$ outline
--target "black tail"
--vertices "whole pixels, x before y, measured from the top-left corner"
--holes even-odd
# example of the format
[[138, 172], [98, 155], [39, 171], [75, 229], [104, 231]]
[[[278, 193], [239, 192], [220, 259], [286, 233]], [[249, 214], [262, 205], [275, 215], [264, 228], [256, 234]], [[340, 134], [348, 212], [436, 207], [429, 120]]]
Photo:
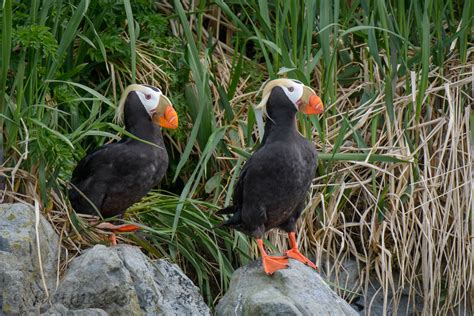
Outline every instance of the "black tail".
[[228, 207], [227, 207], [216, 212], [216, 214], [220, 215], [227, 214], [233, 214], [233, 216], [214, 227], [215, 228], [223, 227], [224, 226], [228, 227], [235, 228], [241, 224], [241, 214], [240, 209], [233, 205]]
[[229, 214], [233, 214], [237, 212], [237, 210], [235, 206], [233, 205], [231, 205], [216, 212], [215, 214], [220, 215]]

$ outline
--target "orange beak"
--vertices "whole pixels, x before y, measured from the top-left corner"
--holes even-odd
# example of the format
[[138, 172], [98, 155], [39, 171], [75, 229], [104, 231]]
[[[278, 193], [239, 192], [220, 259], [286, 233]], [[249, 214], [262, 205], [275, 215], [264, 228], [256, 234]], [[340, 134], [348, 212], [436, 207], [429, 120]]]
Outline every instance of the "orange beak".
[[313, 89], [307, 86], [303, 86], [303, 93], [301, 98], [297, 101], [298, 109], [301, 112], [309, 115], [320, 114], [323, 112], [324, 108], [323, 104], [320, 98], [318, 97]]
[[168, 105], [165, 109], [164, 113], [160, 116], [156, 114], [152, 117], [154, 122], [159, 124], [161, 127], [169, 129], [174, 129], [178, 128], [178, 116], [176, 112], [172, 106]]
[[314, 94], [310, 96], [308, 104], [302, 109], [300, 110], [304, 113], [309, 115], [313, 114], [317, 115], [322, 113], [324, 109], [324, 106], [321, 100], [317, 95]]

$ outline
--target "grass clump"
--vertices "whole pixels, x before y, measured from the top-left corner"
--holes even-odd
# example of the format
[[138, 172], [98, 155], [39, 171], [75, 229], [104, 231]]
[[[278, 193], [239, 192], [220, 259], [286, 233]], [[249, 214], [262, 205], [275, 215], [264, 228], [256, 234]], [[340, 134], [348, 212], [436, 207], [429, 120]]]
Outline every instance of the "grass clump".
[[[384, 306], [395, 311], [405, 295], [412, 304], [421, 298], [425, 314], [444, 314], [467, 308], [472, 274], [471, 210], [472, 152], [472, 114], [473, 24], [474, 6], [470, 1], [330, 1], [159, 1], [94, 2], [31, 1], [31, 5], [5, 0], [2, 10], [2, 68], [0, 72], [0, 125], [5, 159], [3, 171], [7, 178], [7, 201], [36, 198], [42, 200], [44, 213], [56, 224], [70, 250], [97, 242], [97, 235], [79, 232], [74, 218], [64, 216], [68, 209], [63, 191], [75, 162], [89, 150], [115, 138], [121, 127], [110, 124], [117, 98], [124, 86], [133, 81], [159, 85], [170, 95], [183, 123], [177, 132], [165, 134], [171, 164], [161, 188], [170, 192], [154, 191], [130, 210], [128, 220], [140, 221], [148, 227], [144, 236], [135, 236], [132, 240], [157, 257], [166, 256], [179, 263], [198, 283], [211, 304], [227, 286], [232, 269], [246, 262], [253, 249], [244, 236], [212, 227], [219, 221], [211, 215], [218, 208], [229, 204], [240, 169], [259, 142], [252, 106], [258, 102], [260, 85], [267, 79], [285, 75], [315, 87], [327, 107], [323, 117], [298, 117], [300, 132], [313, 141], [321, 156], [307, 207], [298, 226], [303, 249], [335, 279], [334, 288], [349, 299], [368, 293], [371, 283], [378, 282]], [[356, 260], [360, 268], [354, 288], [346, 289], [340, 272], [347, 257]], [[276, 233], [269, 236], [281, 251], [287, 242]]]
[[[218, 147], [207, 163], [208, 179], [224, 168], [235, 175], [259, 138], [254, 134], [255, 120], [250, 106], [258, 101], [258, 89], [265, 78], [286, 76], [300, 80], [317, 88], [327, 106], [322, 119], [299, 117], [300, 130], [313, 141], [320, 152], [319, 176], [315, 179], [309, 204], [301, 220], [299, 234], [307, 252], [314, 255], [330, 274], [339, 276], [345, 259], [354, 258], [361, 268], [355, 288], [344, 290], [345, 280], [339, 279], [335, 284], [341, 295], [368, 294], [370, 283], [381, 283], [380, 294], [385, 305], [395, 311], [404, 295], [413, 303], [421, 299], [425, 313], [446, 313], [454, 308], [466, 309], [472, 270], [469, 221], [472, 202], [470, 190], [472, 161], [469, 115], [473, 97], [469, 87], [472, 80], [472, 36], [464, 32], [472, 26], [472, 6], [461, 1], [444, 4], [437, 2], [400, 2], [360, 1], [351, 2], [299, 1], [276, 1], [216, 2], [207, 6], [186, 1], [160, 4], [164, 13], [175, 5], [179, 17], [173, 21], [176, 36], [185, 36], [189, 45], [188, 60], [199, 60], [210, 78], [220, 76], [221, 80], [210, 90], [195, 90], [196, 99], [215, 100], [214, 112], [219, 121], [214, 130], [227, 126], [223, 139], [228, 148]], [[220, 178], [220, 197], [225, 205], [231, 198], [234, 176]], [[248, 76], [243, 70], [244, 64], [252, 64], [265, 74], [264, 78]], [[269, 236], [281, 251], [286, 247], [284, 238], [274, 232]], [[191, 141], [195, 151], [200, 154], [203, 146]], [[189, 191], [187, 197], [199, 197], [201, 192]], [[230, 103], [233, 116], [221, 104]], [[219, 85], [229, 92], [223, 95]], [[208, 64], [220, 65], [209, 69]], [[206, 134], [211, 139], [212, 130]]]

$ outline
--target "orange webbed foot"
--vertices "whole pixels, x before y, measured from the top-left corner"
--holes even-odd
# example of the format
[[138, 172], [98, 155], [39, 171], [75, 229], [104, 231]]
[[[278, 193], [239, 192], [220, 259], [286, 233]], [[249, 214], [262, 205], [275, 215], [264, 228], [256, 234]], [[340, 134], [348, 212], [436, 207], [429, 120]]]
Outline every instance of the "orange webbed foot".
[[267, 275], [271, 275], [277, 271], [279, 270], [286, 269], [289, 267], [288, 262], [288, 257], [284, 256], [267, 256], [269, 255], [262, 257], [262, 261], [264, 270]]
[[286, 252], [286, 255], [290, 258], [297, 260], [307, 265], [316, 270], [318, 270], [317, 266], [306, 257], [302, 254], [300, 253], [298, 249], [291, 249]]
[[133, 224], [129, 224], [115, 225], [111, 223], [105, 222], [103, 222], [96, 226], [97, 228], [111, 231], [110, 241], [111, 241], [112, 246], [118, 245], [117, 244], [117, 239], [115, 233], [118, 232], [133, 232], [141, 229], [141, 227]]
[[295, 232], [289, 232], [288, 235], [290, 243], [291, 249], [286, 252], [286, 255], [289, 257], [299, 261], [305, 264], [318, 271], [318, 270], [317, 266], [302, 254], [301, 253], [298, 249], [297, 241], [296, 240], [296, 236]]
[[133, 232], [138, 230], [142, 228], [138, 225], [130, 224], [114, 225], [114, 224], [107, 222], [103, 222], [96, 226], [96, 227], [100, 229], [109, 230], [115, 232]]
[[271, 275], [275, 272], [279, 270], [288, 268], [288, 257], [284, 256], [269, 256], [264, 249], [263, 240], [259, 238], [257, 241], [258, 246], [262, 257], [262, 262], [264, 270], [267, 275]]
[[134, 232], [141, 229], [141, 227], [137, 225], [131, 224], [124, 224], [122, 225], [118, 225], [114, 231], [119, 232]]

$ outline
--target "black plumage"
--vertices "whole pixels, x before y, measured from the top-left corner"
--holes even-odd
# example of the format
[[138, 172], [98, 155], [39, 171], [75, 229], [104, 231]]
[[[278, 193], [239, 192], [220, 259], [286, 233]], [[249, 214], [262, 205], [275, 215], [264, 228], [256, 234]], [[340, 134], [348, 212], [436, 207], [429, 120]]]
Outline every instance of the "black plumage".
[[[267, 274], [272, 274], [276, 271], [287, 267], [289, 257], [300, 261], [316, 269], [315, 265], [299, 252], [295, 235], [296, 223], [304, 208], [306, 196], [316, 171], [317, 153], [313, 145], [297, 131], [295, 114], [299, 111], [309, 114], [320, 114], [323, 109], [322, 103], [313, 90], [296, 81], [287, 79], [277, 79], [267, 84], [264, 90], [264, 96], [261, 103], [265, 108], [268, 115], [265, 126], [264, 135], [260, 148], [249, 158], [242, 170], [233, 194], [233, 205], [219, 211], [218, 214], [234, 214], [223, 225], [233, 228], [256, 238], [261, 253], [264, 270]], [[286, 252], [284, 256], [269, 256], [265, 251], [262, 239], [265, 232], [274, 228], [278, 228], [288, 232], [291, 249]]]
[[233, 195], [233, 205], [219, 212], [219, 213], [235, 213], [225, 224], [256, 238], [261, 238], [265, 231], [277, 227], [288, 232], [295, 231], [295, 224], [303, 209], [306, 196], [315, 173], [317, 160], [317, 153], [313, 145], [297, 131], [295, 116], [297, 111], [280, 86], [276, 86], [272, 91], [267, 104], [268, 118], [266, 122], [264, 138], [260, 147], [247, 161], [242, 170]]
[[110, 217], [120, 215], [129, 207], [138, 201], [154, 187], [159, 184], [165, 173], [168, 165], [168, 155], [166, 151], [160, 127], [153, 123], [151, 116], [141, 102], [136, 91], [130, 91], [126, 97], [123, 112], [125, 129], [139, 139], [124, 136], [119, 142], [105, 145], [96, 149], [81, 160], [78, 164], [73, 173], [71, 181], [72, 187], [69, 191], [69, 199], [75, 211], [79, 213], [97, 215], [97, 210], [104, 217]]

